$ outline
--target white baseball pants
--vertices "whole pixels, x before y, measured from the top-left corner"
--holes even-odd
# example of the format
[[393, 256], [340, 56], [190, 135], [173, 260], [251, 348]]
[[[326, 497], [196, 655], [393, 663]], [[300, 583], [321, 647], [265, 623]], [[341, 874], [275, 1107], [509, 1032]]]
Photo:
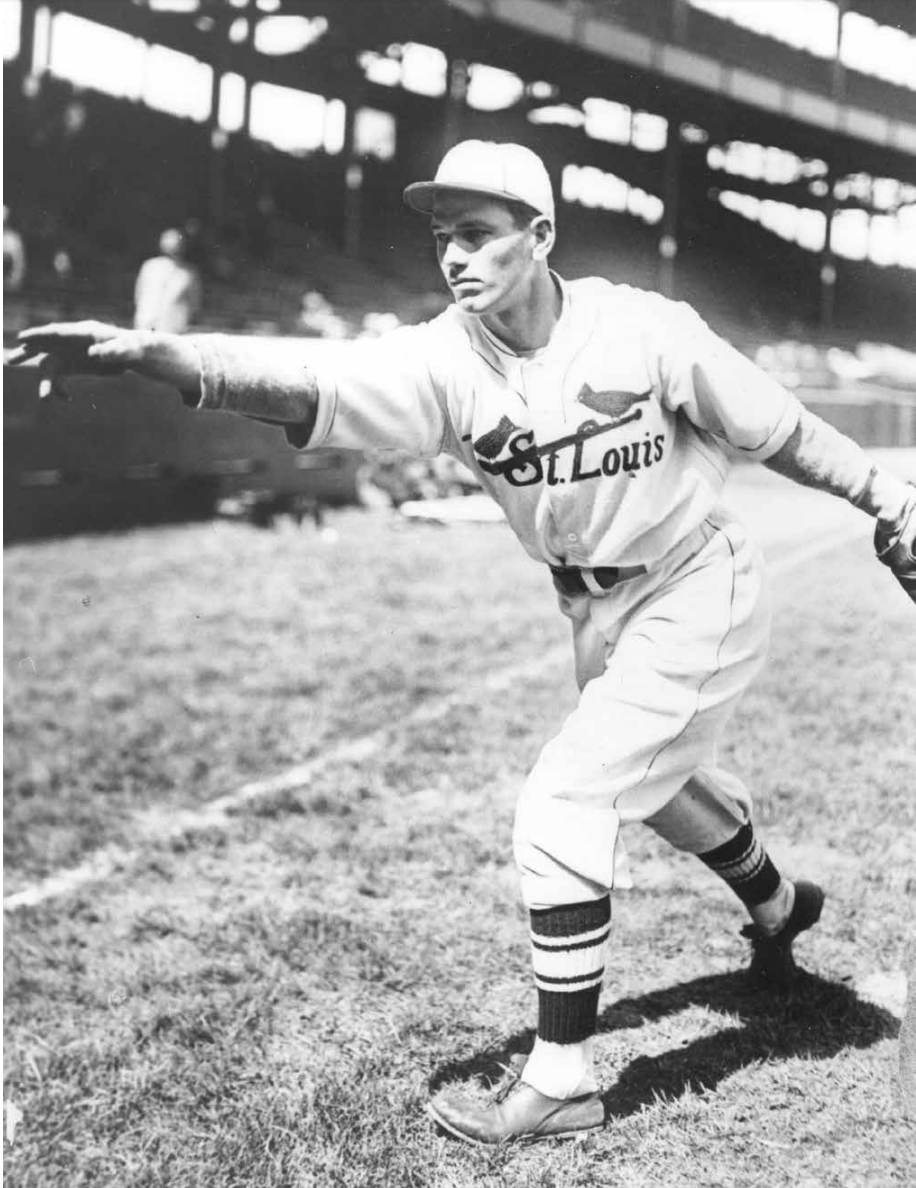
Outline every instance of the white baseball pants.
[[517, 810], [513, 844], [528, 908], [554, 907], [600, 897], [613, 888], [620, 825], [645, 821], [678, 848], [701, 853], [728, 838], [750, 817], [750, 798], [741, 781], [716, 766], [716, 745], [741, 695], [764, 662], [769, 634], [769, 613], [762, 559], [739, 525], [717, 511], [648, 575], [619, 584], [604, 596], [561, 596], [560, 607], [572, 621], [580, 701], [555, 737], [545, 745], [522, 791]]

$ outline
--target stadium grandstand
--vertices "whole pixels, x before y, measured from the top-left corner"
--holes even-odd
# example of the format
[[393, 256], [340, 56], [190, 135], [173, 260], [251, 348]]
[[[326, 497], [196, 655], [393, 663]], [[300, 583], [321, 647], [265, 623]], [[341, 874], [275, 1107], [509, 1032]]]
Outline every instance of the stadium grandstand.
[[[318, 295], [332, 313], [333, 333], [350, 335], [435, 314], [445, 302], [432, 247], [399, 197], [406, 183], [429, 174], [443, 150], [463, 137], [521, 140], [543, 155], [559, 196], [557, 268], [568, 276], [596, 273], [688, 300], [727, 338], [797, 379], [799, 363], [829, 389], [843, 384], [823, 360], [841, 347], [849, 375], [870, 370], [856, 352], [863, 341], [916, 350], [916, 7], [903, 0], [205, 0], [4, 0], [0, 14], [4, 59], [5, 205], [26, 249], [26, 278], [4, 297], [5, 344], [23, 324], [76, 314], [123, 322], [131, 318], [134, 278], [166, 226], [188, 229], [205, 278], [201, 329], [281, 335], [321, 332], [303, 314], [305, 294]], [[70, 416], [97, 439], [88, 407], [35, 412], [25, 382], [8, 378], [8, 445], [16, 519], [6, 530], [49, 521], [28, 511], [70, 472], [96, 472], [73, 453], [71, 426], [54, 427]], [[255, 472], [341, 500], [352, 495], [352, 466], [342, 461], [279, 461], [273, 432], [242, 424], [211, 437], [212, 478], [244, 485]], [[120, 471], [158, 480], [187, 466], [194, 447], [152, 400], [144, 447], [118, 445]], [[840, 407], [841, 426], [884, 445], [916, 442], [913, 402], [899, 395], [864, 413]]]

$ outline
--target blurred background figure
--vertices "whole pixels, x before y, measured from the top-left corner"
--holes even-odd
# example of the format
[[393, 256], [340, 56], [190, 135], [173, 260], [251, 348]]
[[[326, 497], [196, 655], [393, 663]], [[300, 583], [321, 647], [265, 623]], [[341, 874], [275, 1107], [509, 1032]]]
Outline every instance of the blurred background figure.
[[181, 333], [198, 317], [202, 303], [202, 284], [199, 269], [187, 259], [187, 240], [182, 232], [173, 228], [163, 232], [159, 244], [161, 254], [144, 262], [139, 271], [135, 286], [135, 328]]
[[23, 237], [12, 225], [10, 209], [4, 204], [3, 212], [3, 293], [18, 293], [24, 284], [27, 268], [25, 247]]
[[191, 216], [186, 219], [182, 229], [182, 234], [184, 241], [184, 258], [189, 265], [199, 270], [202, 276], [207, 272], [209, 262], [208, 258], [209, 248], [207, 233], [202, 220], [195, 216]]
[[347, 336], [347, 324], [335, 311], [331, 304], [322, 293], [316, 290], [310, 290], [303, 295], [299, 323], [300, 328], [306, 335], [330, 338], [342, 338]]
[[73, 315], [76, 309], [74, 285], [75, 273], [73, 262], [69, 251], [64, 247], [60, 247], [54, 253], [52, 261], [52, 267], [59, 291], [60, 316], [69, 317]]
[[361, 336], [370, 337], [376, 337], [398, 327], [401, 323], [396, 313], [392, 312], [369, 311], [365, 314], [362, 323]]
[[245, 226], [248, 249], [257, 260], [264, 261], [271, 258], [273, 247], [274, 228], [278, 215], [276, 201], [269, 185], [264, 185], [260, 190], [254, 203], [249, 207]]
[[62, 124], [65, 139], [74, 140], [80, 138], [86, 129], [87, 117], [87, 109], [82, 99], [75, 95], [71, 101], [67, 103], [63, 111]]
[[480, 483], [470, 470], [456, 459], [443, 455], [430, 459], [416, 458], [402, 451], [369, 451], [356, 476], [358, 502], [365, 507], [398, 509], [406, 502], [422, 500], [442, 500], [478, 494], [481, 490]]

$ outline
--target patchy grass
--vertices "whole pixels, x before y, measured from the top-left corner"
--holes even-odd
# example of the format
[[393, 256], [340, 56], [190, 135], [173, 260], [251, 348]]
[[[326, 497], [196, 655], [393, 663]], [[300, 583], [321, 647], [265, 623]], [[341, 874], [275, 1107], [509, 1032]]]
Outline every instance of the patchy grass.
[[800, 1188], [889, 1188], [910, 1183], [916, 1137], [894, 1094], [897, 1018], [855, 990], [870, 973], [899, 971], [912, 918], [912, 755], [914, 620], [904, 599], [863, 548], [807, 564], [779, 579], [772, 662], [735, 717], [724, 756], [756, 789], [760, 827], [785, 870], [821, 879], [830, 892], [823, 924], [798, 944], [808, 975], [788, 999], [747, 992], [738, 973], [745, 959], [741, 911], [705, 868], [638, 829], [630, 837], [635, 889], [615, 897], [614, 940], [596, 1048], [610, 1125], [584, 1143], [481, 1152], [438, 1136], [421, 1111], [431, 1089], [457, 1079], [492, 1080], [509, 1054], [529, 1046], [534, 1018], [525, 927], [510, 859], [511, 814], [519, 778], [574, 698], [568, 658], [538, 672], [531, 662], [567, 637], [542, 575], [497, 526], [437, 531], [349, 513], [334, 518], [342, 539], [333, 547], [313, 534], [199, 526], [17, 548], [7, 551], [7, 844], [11, 886], [81, 857], [104, 841], [137, 841], [137, 820], [202, 803], [243, 783], [379, 730], [380, 746], [365, 758], [333, 760], [312, 783], [243, 804], [224, 822], [168, 839], [146, 835], [137, 864], [79, 895], [15, 913], [6, 920], [6, 1093], [24, 1115], [5, 1157], [5, 1182], [17, 1188], [262, 1185], [266, 1188], [567, 1188], [791, 1184]]
[[[565, 636], [543, 570], [525, 558], [503, 524], [444, 531], [411, 527], [396, 519], [351, 512], [333, 517], [342, 540], [334, 545], [308, 529], [269, 533], [221, 523], [18, 546], [6, 552], [5, 647], [6, 675], [6, 875], [10, 884], [74, 863], [101, 843], [130, 840], [125, 828], [140, 809], [174, 810], [199, 804], [256, 777], [323, 754], [335, 742], [397, 722], [445, 692], [468, 689], [472, 680]], [[520, 624], [514, 607], [533, 607]]]

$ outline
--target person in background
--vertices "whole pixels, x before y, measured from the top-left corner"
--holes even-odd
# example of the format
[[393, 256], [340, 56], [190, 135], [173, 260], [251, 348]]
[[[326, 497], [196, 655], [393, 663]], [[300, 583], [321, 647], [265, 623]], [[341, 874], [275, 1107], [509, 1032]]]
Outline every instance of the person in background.
[[62, 246], [55, 251], [52, 262], [53, 269], [58, 286], [60, 316], [71, 317], [74, 311], [74, 290], [75, 272], [72, 258], [68, 250]]
[[183, 232], [173, 228], [163, 232], [160, 238], [160, 254], [144, 262], [139, 271], [135, 286], [135, 307], [134, 328], [181, 334], [197, 319], [202, 303], [202, 285], [199, 269], [187, 259], [187, 242]]
[[10, 209], [4, 204], [3, 212], [3, 293], [19, 293], [24, 283], [27, 270], [26, 255], [24, 241], [20, 233], [12, 226]]
[[347, 338], [348, 329], [345, 321], [337, 315], [332, 305], [322, 293], [316, 290], [310, 290], [303, 295], [299, 322], [300, 329], [308, 336], [328, 338]]
[[401, 324], [397, 314], [390, 312], [371, 311], [364, 315], [360, 333], [362, 337], [376, 337], [395, 329]]
[[195, 216], [189, 216], [183, 224], [182, 233], [185, 243], [185, 260], [193, 267], [199, 269], [202, 275], [208, 271], [208, 238], [207, 231], [202, 220]]

